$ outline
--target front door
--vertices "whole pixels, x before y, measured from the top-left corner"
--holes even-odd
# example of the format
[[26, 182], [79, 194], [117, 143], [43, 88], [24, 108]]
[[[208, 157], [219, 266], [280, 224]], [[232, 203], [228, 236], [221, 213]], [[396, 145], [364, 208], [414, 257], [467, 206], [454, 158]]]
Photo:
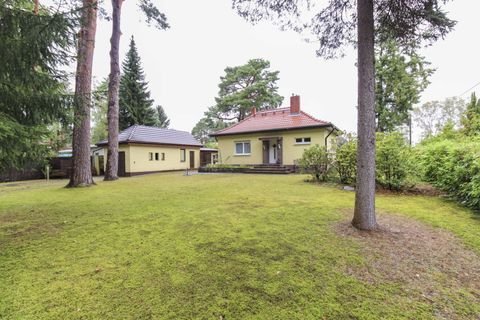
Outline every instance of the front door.
[[263, 164], [268, 164], [269, 162], [269, 146], [270, 144], [268, 140], [263, 140]]
[[277, 142], [276, 140], [272, 140], [270, 141], [269, 156], [269, 163], [272, 164], [276, 164], [277, 162]]
[[125, 161], [125, 152], [122, 151], [118, 153], [118, 176], [120, 177], [124, 177], [126, 176]]
[[189, 153], [190, 169], [194, 169], [195, 167], [195, 153], [194, 151], [190, 151]]

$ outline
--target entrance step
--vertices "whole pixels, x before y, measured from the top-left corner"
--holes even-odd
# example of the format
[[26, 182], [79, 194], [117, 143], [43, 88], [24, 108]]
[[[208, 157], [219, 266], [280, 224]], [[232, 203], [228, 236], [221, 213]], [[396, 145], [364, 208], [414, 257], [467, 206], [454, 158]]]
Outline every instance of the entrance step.
[[257, 165], [252, 168], [248, 169], [247, 169], [243, 172], [248, 173], [269, 174], [288, 174], [293, 172], [291, 169], [285, 166], [273, 164], [269, 165], [265, 164], [267, 165]]

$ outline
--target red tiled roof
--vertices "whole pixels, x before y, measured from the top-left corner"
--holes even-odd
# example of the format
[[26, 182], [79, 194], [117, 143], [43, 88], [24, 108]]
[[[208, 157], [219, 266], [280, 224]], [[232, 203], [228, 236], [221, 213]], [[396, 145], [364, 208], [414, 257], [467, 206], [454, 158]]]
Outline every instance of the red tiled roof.
[[218, 131], [211, 134], [211, 136], [233, 135], [234, 134], [258, 132], [268, 131], [285, 130], [314, 127], [324, 127], [333, 126], [332, 123], [316, 119], [312, 116], [302, 111], [298, 113], [291, 113], [290, 108], [280, 108], [257, 112], [254, 114], [249, 116], [243, 120], [227, 128]]

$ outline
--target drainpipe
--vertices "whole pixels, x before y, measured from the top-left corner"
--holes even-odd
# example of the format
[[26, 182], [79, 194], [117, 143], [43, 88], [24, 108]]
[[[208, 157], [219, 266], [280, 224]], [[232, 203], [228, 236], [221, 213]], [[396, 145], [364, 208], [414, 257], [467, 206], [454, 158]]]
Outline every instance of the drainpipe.
[[328, 138], [335, 130], [336, 129], [335, 126], [332, 126], [332, 129], [325, 138], [325, 146], [327, 150], [328, 148]]

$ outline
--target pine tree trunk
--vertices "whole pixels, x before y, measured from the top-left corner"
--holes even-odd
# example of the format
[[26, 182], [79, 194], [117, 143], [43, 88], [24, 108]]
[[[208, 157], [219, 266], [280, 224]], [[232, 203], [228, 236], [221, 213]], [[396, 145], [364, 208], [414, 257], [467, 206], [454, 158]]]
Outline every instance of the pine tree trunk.
[[97, 8], [97, 4], [96, 0], [84, 0], [83, 3], [84, 8], [82, 13], [81, 22], [81, 27], [79, 35], [75, 93], [73, 140], [73, 170], [68, 187], [91, 186], [94, 182], [92, 177], [91, 162], [90, 139], [90, 123], [92, 68], [96, 28]]
[[374, 88], [375, 84], [374, 65], [374, 30], [373, 7], [373, 0], [358, 0], [357, 5], [358, 27], [358, 125], [357, 172], [356, 193], [354, 215], [352, 225], [359, 229], [366, 230], [374, 230], [377, 226], [375, 212], [375, 93]]
[[123, 0], [112, 0], [112, 35], [110, 40], [111, 44], [110, 57], [110, 71], [108, 89], [108, 146], [106, 170], [104, 180], [108, 181], [117, 180], [118, 178], [118, 145], [119, 123], [119, 96], [120, 76], [119, 53], [119, 47], [121, 32], [120, 28], [121, 8]]

